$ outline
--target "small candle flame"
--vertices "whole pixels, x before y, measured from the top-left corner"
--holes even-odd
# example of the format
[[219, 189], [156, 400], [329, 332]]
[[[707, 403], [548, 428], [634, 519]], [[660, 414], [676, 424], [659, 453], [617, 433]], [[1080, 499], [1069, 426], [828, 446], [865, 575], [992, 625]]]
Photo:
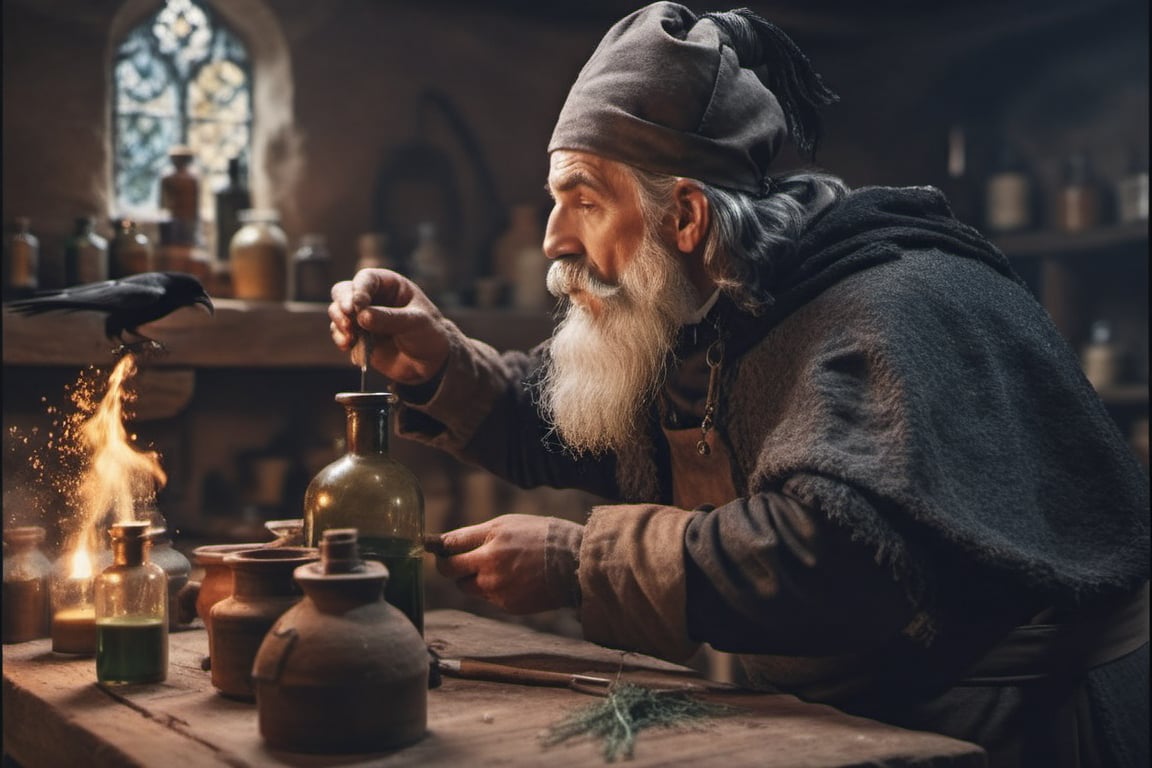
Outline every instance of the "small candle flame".
[[71, 565], [70, 578], [75, 579], [87, 579], [93, 577], [93, 568], [91, 556], [85, 548], [79, 548], [73, 554], [71, 560]]

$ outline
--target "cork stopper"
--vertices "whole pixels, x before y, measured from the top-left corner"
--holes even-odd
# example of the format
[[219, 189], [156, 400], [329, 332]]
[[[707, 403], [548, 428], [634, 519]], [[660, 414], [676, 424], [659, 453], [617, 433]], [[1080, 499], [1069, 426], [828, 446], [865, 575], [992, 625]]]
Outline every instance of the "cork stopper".
[[321, 569], [324, 574], [353, 573], [364, 570], [364, 564], [359, 555], [358, 542], [358, 530], [354, 528], [325, 530], [320, 545]]

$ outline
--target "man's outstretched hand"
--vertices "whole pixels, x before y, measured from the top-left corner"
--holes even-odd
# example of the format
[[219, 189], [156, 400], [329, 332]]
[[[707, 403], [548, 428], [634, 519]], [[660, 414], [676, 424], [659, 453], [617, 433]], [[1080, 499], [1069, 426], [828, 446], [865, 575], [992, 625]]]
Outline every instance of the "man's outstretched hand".
[[333, 286], [329, 310], [331, 337], [338, 348], [350, 353], [364, 334], [371, 334], [373, 340], [370, 365], [392, 381], [408, 385], [422, 384], [430, 380], [441, 371], [448, 358], [451, 325], [415, 283], [396, 272], [384, 269], [362, 269], [349, 281], [341, 281]]

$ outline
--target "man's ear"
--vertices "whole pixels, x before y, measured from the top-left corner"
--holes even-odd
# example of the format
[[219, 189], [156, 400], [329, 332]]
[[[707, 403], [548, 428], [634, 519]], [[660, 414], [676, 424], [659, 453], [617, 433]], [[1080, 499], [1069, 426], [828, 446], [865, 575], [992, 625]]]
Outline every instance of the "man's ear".
[[709, 202], [697, 184], [687, 179], [679, 179], [676, 184], [673, 195], [676, 219], [674, 236], [678, 250], [686, 254], [694, 252], [704, 241], [710, 221], [710, 207]]

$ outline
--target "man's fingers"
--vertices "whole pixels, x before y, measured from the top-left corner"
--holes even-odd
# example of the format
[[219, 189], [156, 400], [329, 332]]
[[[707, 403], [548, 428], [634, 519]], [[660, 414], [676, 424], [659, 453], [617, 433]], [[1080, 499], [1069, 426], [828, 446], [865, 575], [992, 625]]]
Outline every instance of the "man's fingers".
[[489, 538], [491, 529], [491, 521], [463, 527], [441, 534], [440, 543], [445, 555], [455, 555], [473, 550], [487, 542]]
[[408, 307], [390, 307], [372, 306], [361, 310], [355, 316], [355, 322], [359, 329], [363, 329], [375, 335], [388, 336], [395, 336], [420, 329], [428, 325], [429, 317], [427, 313], [419, 309]]
[[482, 558], [477, 556], [477, 550], [469, 552], [437, 558], [436, 563], [437, 570], [444, 576], [457, 581], [463, 578], [475, 577], [481, 568], [478, 561]]

